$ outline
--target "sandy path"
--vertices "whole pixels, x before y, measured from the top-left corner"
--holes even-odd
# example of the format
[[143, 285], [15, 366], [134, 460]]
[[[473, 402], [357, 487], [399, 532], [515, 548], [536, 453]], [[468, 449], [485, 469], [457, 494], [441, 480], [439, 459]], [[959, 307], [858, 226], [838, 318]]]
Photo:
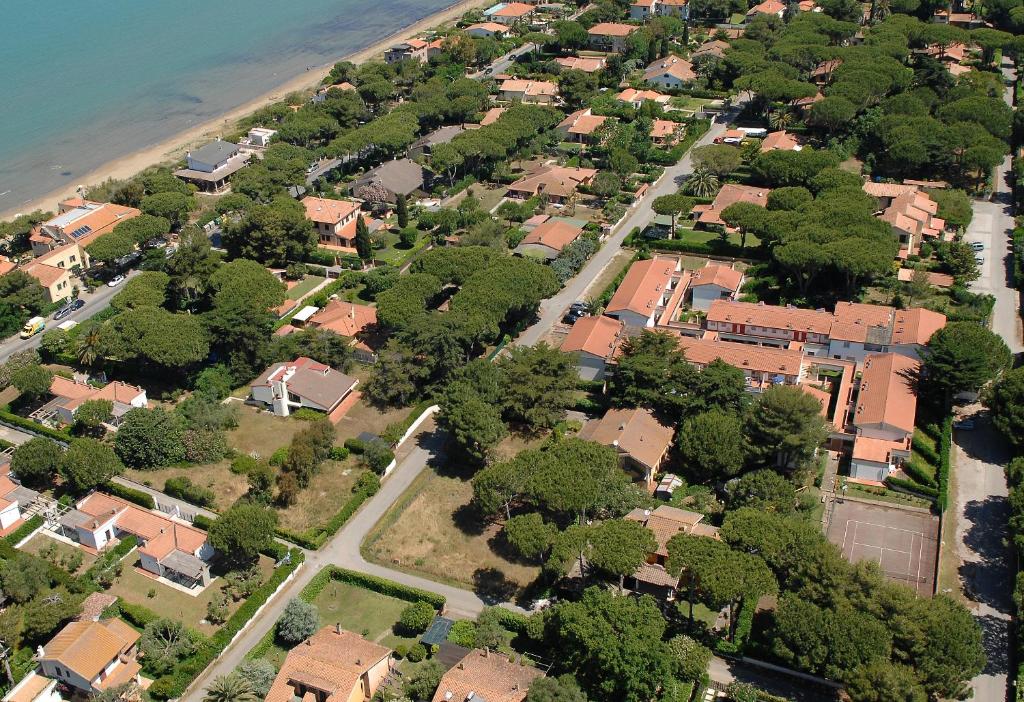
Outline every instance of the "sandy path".
[[[82, 177], [77, 178], [74, 184], [55, 190], [30, 201], [0, 212], [0, 218], [12, 218], [18, 214], [40, 210], [55, 210], [58, 201], [74, 194], [78, 185], [94, 185], [110, 178], [119, 179], [129, 178], [150, 166], [180, 159], [188, 149], [223, 134], [233, 131], [236, 123], [261, 108], [279, 101], [288, 93], [310, 89], [320, 84], [333, 66], [332, 62], [311, 69], [266, 93], [217, 118], [179, 133], [168, 139], [107, 163]], [[404, 28], [366, 48], [338, 59], [360, 63], [379, 55], [395, 41], [457, 19], [467, 11], [481, 6], [480, 0], [462, 0]]]

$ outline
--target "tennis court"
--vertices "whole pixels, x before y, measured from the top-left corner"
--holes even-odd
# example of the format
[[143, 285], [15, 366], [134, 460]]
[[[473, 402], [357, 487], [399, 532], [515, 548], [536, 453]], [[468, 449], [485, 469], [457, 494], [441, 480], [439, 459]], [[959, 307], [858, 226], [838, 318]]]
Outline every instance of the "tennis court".
[[929, 513], [846, 500], [835, 502], [827, 538], [841, 549], [844, 557], [851, 562], [870, 560], [878, 563], [887, 577], [915, 589], [921, 595], [930, 597], [934, 592], [935, 571], [937, 555], [939, 522], [938, 517]]

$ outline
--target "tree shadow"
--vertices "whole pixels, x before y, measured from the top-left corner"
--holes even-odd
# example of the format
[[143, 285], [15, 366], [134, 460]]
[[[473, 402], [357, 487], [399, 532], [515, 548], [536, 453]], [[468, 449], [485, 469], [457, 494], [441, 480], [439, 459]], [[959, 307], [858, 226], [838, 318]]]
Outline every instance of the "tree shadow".
[[975, 620], [981, 629], [982, 633], [982, 645], [987, 658], [986, 664], [982, 672], [986, 675], [1007, 675], [1010, 667], [1009, 648], [1010, 650], [1009, 633], [1010, 621], [991, 615], [975, 616]]
[[468, 536], [481, 536], [487, 529], [491, 522], [482, 515], [474, 503], [470, 502], [455, 509], [452, 513], [453, 524], [464, 534]]
[[519, 590], [519, 586], [507, 578], [503, 572], [495, 568], [478, 568], [473, 574], [473, 592], [488, 605], [496, 605], [511, 600]]

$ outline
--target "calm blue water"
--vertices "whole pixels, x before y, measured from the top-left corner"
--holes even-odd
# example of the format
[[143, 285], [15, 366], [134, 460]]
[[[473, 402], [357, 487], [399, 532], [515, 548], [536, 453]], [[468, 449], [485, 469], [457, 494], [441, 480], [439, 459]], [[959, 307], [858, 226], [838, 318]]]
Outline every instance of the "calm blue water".
[[111, 160], [156, 143], [240, 105], [302, 73], [307, 66], [324, 64], [368, 45], [450, 4], [451, 0], [143, 0], [1, 0], [0, 17], [0, 212], [16, 210], [26, 201], [62, 187], [74, 187], [86, 173]]

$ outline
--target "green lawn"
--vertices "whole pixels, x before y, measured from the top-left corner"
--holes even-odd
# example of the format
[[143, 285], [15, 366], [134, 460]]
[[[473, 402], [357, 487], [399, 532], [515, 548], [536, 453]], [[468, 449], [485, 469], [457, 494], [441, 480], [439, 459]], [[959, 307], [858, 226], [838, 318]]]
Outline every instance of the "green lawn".
[[[321, 625], [340, 624], [343, 628], [361, 635], [370, 640], [379, 642], [392, 648], [401, 643], [411, 645], [415, 639], [397, 636], [392, 630], [402, 611], [410, 604], [406, 601], [383, 595], [354, 585], [331, 580], [313, 602], [319, 612]], [[286, 650], [274, 644], [264, 657], [276, 666], [280, 666], [286, 654]]]
[[921, 498], [887, 489], [863, 486], [852, 483], [846, 483], [846, 494], [852, 497], [860, 497], [877, 501], [898, 504], [921, 507], [926, 507], [930, 506], [930, 502]]
[[312, 275], [308, 275], [303, 279], [289, 289], [286, 294], [287, 299], [292, 300], [298, 300], [326, 279], [324, 277]]
[[[721, 235], [719, 232], [703, 230], [690, 229], [677, 225], [677, 238], [684, 241], [696, 243], [705, 243], [721, 239]], [[752, 248], [760, 245], [760, 240], [752, 234], [746, 235], [746, 246]], [[727, 240], [730, 243], [738, 246], [742, 240], [738, 233], [733, 232], [728, 235]]]
[[374, 251], [374, 258], [392, 265], [399, 266], [405, 263], [415, 252], [419, 250], [428, 243], [430, 236], [426, 233], [421, 233], [416, 241], [411, 248], [402, 248], [398, 246], [399, 240], [399, 234], [389, 231], [384, 234], [386, 243], [385, 247]]

